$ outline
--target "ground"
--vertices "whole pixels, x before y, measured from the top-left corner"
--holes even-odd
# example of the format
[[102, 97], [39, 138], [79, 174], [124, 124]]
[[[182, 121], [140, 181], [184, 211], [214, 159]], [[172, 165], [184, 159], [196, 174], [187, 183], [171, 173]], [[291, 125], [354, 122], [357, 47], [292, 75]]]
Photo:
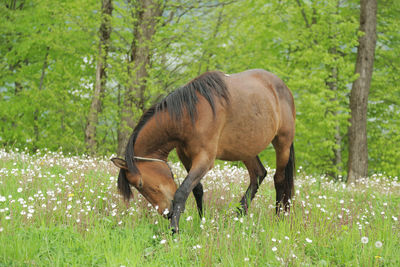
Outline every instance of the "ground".
[[[361, 180], [359, 184], [350, 186], [319, 176], [308, 176], [306, 168], [299, 168], [295, 182], [296, 192], [291, 213], [278, 219], [275, 215], [274, 203], [275, 195], [272, 176], [275, 170], [268, 169], [268, 174], [251, 205], [248, 216], [238, 217], [235, 210], [249, 182], [247, 170], [227, 164], [217, 165], [203, 180], [206, 213], [203, 219], [198, 217], [193, 196], [189, 197], [186, 210], [181, 219], [180, 234], [172, 236], [168, 227], [169, 223], [135, 191], [134, 199], [127, 205], [122, 200], [116, 189], [117, 170], [107, 158], [96, 158], [71, 156], [44, 151], [31, 155], [24, 151], [0, 151], [0, 266], [136, 266], [302, 266], [306, 265], [315, 266], [400, 266], [400, 184], [397, 178], [377, 175]], [[186, 173], [178, 162], [172, 166], [178, 184], [182, 181]]]

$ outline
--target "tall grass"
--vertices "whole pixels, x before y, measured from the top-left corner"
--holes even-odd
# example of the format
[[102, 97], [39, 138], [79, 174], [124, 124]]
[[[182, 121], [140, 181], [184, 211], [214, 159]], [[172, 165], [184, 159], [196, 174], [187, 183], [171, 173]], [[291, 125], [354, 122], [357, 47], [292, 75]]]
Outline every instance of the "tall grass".
[[[274, 170], [268, 170], [268, 174], [250, 207], [248, 216], [238, 218], [235, 209], [249, 182], [246, 170], [228, 165], [217, 166], [203, 179], [206, 211], [204, 218], [198, 217], [193, 196], [189, 197], [185, 212], [182, 216], [179, 235], [172, 236], [168, 227], [168, 221], [159, 216], [143, 197], [136, 193], [133, 201], [126, 205], [118, 194], [116, 188], [117, 171], [107, 159], [65, 156], [59, 153], [40, 152], [32, 156], [22, 151], [0, 151], [0, 266], [281, 266], [400, 266], [400, 185], [399, 180], [378, 175], [362, 180], [355, 187], [333, 182], [323, 177], [311, 177], [300, 171], [295, 182], [296, 193], [291, 214], [278, 219], [273, 212], [275, 195], [272, 177]], [[178, 183], [184, 179], [185, 172], [179, 164], [172, 165]]]

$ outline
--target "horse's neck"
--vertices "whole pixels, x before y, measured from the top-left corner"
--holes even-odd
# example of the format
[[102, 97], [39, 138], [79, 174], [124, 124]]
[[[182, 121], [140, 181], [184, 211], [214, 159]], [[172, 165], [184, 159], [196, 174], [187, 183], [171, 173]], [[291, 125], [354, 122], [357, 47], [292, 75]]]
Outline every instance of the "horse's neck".
[[168, 133], [167, 125], [169, 124], [155, 118], [151, 118], [143, 127], [140, 131], [137, 138], [134, 151], [135, 155], [139, 156], [157, 158], [164, 160], [166, 160], [170, 151], [176, 147], [176, 141], [174, 141]]

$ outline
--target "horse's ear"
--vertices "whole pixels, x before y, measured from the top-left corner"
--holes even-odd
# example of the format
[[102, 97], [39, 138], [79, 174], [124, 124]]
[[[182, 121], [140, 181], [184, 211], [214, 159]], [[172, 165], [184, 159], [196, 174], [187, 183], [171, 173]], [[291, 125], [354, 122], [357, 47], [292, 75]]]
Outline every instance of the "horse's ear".
[[117, 167], [121, 169], [128, 170], [127, 164], [125, 160], [118, 158], [112, 158], [111, 160], [114, 164]]

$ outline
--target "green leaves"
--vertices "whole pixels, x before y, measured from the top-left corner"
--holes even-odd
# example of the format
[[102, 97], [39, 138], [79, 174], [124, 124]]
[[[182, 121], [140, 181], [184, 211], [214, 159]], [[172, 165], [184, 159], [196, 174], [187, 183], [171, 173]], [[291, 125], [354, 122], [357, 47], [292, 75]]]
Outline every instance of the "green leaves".
[[[354, 71], [358, 33], [359, 2], [354, 0], [304, 1], [237, 1], [200, 2], [189, 1], [166, 1], [155, 35], [148, 44], [151, 57], [148, 66], [148, 76], [145, 80], [144, 104], [145, 108], [206, 70], [218, 69], [227, 73], [233, 73], [252, 68], [263, 68], [275, 73], [285, 81], [294, 94], [297, 109], [296, 152], [299, 166], [303, 166], [310, 173], [328, 173], [333, 176], [346, 174], [343, 166], [347, 165], [347, 131], [349, 114], [348, 97], [352, 83], [356, 78]], [[0, 4], [0, 125], [0, 145], [7, 146], [26, 147], [30, 149], [46, 147], [54, 151], [62, 147], [65, 152], [84, 153], [84, 131], [95, 79], [95, 67], [99, 40], [98, 31], [101, 19], [101, 2], [92, 0], [54, 1], [29, 0], [11, 9], [5, 2]], [[397, 151], [400, 120], [400, 102], [399, 71], [400, 37], [398, 29], [400, 7], [397, 0], [384, 0], [378, 7], [378, 39], [368, 115], [368, 141], [371, 172], [384, 172], [398, 176], [400, 155]], [[117, 131], [125, 90], [132, 74], [128, 70], [129, 52], [136, 36], [132, 26], [138, 22], [136, 1], [113, 1], [112, 30], [105, 93], [96, 136], [100, 154], [114, 153], [117, 145]], [[262, 160], [272, 165], [275, 159], [273, 153], [262, 153]], [[339, 150], [342, 155], [339, 163], [334, 156]], [[139, 118], [141, 110], [133, 110], [135, 119]], [[43, 69], [46, 53], [48, 62]]]
[[[95, 5], [82, 1], [82, 6], [76, 1], [66, 3], [50, 1], [28, 1], [21, 9], [11, 10], [2, 4], [2, 9], [7, 11], [7, 16], [2, 18], [6, 27], [1, 29], [1, 35], [4, 41], [0, 47], [2, 54], [2, 65], [5, 71], [1, 78], [0, 85], [2, 94], [0, 111], [2, 144], [33, 149], [43, 147], [55, 150], [62, 146], [68, 151], [78, 151], [80, 136], [73, 134], [80, 131], [80, 120], [75, 119], [84, 115], [87, 103], [84, 98], [75, 96], [76, 92], [83, 91], [83, 95], [89, 93], [84, 88], [84, 81], [92, 78], [86, 78], [88, 67], [82, 67], [85, 58], [90, 57], [92, 45], [86, 34], [90, 32], [90, 23], [79, 19], [80, 25], [74, 23], [73, 18], [85, 17], [93, 19], [90, 14], [90, 10]], [[89, 10], [81, 10], [75, 8], [77, 4]]]

